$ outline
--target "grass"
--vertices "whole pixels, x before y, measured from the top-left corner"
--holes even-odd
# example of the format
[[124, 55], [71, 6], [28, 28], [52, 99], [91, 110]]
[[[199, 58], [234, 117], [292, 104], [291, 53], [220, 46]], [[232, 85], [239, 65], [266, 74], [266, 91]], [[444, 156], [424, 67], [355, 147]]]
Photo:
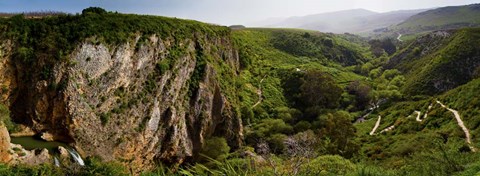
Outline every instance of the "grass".
[[392, 28], [395, 30], [402, 31], [409, 33], [414, 33], [444, 29], [449, 29], [463, 27], [471, 27], [480, 25], [480, 12], [477, 10], [480, 6], [479, 4], [471, 4], [473, 5], [460, 6], [444, 7], [423, 12], [413, 16], [398, 25]]
[[434, 37], [430, 35], [423, 36], [410, 44], [410, 45], [392, 57], [389, 62], [390, 67], [397, 68], [405, 74], [406, 80], [405, 86], [403, 86], [403, 92], [409, 95], [419, 95], [423, 94], [432, 95], [444, 92], [466, 83], [473, 79], [473, 74], [480, 64], [480, 61], [476, 58], [480, 52], [480, 48], [477, 44], [480, 40], [480, 28], [469, 28], [450, 32], [450, 36], [445, 38], [439, 37]]
[[[312, 51], [305, 49], [306, 55], [291, 53], [278, 48], [273, 45], [271, 40], [277, 40], [279, 33], [285, 33], [285, 37], [290, 37], [294, 40], [307, 32], [312, 36], [317, 36], [319, 41], [323, 38], [331, 38], [336, 43], [347, 48], [352, 47], [354, 52], [362, 50], [361, 45], [354, 43], [346, 46], [342, 43], [348, 43], [344, 38], [333, 35], [329, 35], [306, 30], [286, 29], [270, 29], [262, 28], [260, 29], [249, 29], [237, 30], [232, 33], [237, 45], [240, 49], [240, 57], [243, 61], [242, 67], [246, 68], [240, 74], [242, 79], [248, 86], [241, 91], [245, 106], [252, 106], [256, 101], [256, 90], [260, 85], [262, 88], [264, 99], [260, 106], [266, 109], [273, 109], [273, 107], [281, 107], [287, 104], [283, 94], [283, 90], [281, 86], [282, 80], [280, 73], [285, 72], [294, 72], [298, 69], [303, 70], [320, 70], [328, 73], [332, 75], [338, 83], [345, 86], [351, 81], [364, 78], [343, 67], [342, 64], [333, 60], [325, 60], [326, 57], [315, 54], [319, 50], [310, 48]], [[265, 79], [261, 85], [259, 84], [261, 79]], [[317, 47], [324, 47], [322, 44]], [[303, 41], [308, 43], [310, 41]]]

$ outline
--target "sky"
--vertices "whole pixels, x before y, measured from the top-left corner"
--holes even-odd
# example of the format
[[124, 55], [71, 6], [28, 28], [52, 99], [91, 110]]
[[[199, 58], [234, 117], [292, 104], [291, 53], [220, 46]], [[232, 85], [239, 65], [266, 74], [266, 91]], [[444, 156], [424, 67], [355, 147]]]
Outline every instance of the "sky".
[[0, 12], [18, 12], [41, 11], [49, 10], [73, 13], [80, 13], [82, 9], [93, 6], [101, 7], [109, 11], [116, 11], [125, 13], [148, 14], [183, 18], [224, 25], [243, 24], [259, 21], [274, 17], [284, 17], [299, 16], [336, 11], [361, 8], [378, 12], [385, 12], [398, 10], [419, 9], [438, 7], [480, 3], [480, 0], [0, 0]]

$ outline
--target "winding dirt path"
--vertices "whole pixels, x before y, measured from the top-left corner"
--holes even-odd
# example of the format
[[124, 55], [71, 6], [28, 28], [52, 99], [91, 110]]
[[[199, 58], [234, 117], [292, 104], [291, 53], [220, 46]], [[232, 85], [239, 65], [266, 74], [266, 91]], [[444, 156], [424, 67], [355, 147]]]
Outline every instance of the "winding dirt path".
[[403, 42], [403, 40], [399, 39], [403, 36], [401, 35], [403, 34], [397, 33], [398, 35], [397, 40], [401, 42]]
[[[449, 111], [453, 114], [458, 124], [464, 132], [465, 134], [465, 140], [472, 152], [476, 152], [477, 150], [472, 144], [471, 140], [471, 136], [469, 131], [467, 127], [465, 125], [458, 111], [455, 110], [447, 107], [447, 106], [441, 103], [440, 101], [436, 100], [437, 105], [438, 104], [443, 108], [444, 108]], [[428, 117], [428, 112], [432, 109], [433, 105], [434, 104], [430, 104], [428, 107], [427, 111], [425, 112], [424, 117], [423, 119], [419, 118], [421, 117], [421, 112], [416, 110], [413, 112], [417, 114], [416, 121], [418, 122], [422, 122], [422, 120]], [[374, 135], [374, 134], [380, 124], [381, 118], [380, 115], [374, 127], [370, 133], [370, 135]], [[381, 131], [380, 133], [382, 133], [393, 130], [396, 127], [393, 125], [391, 126], [386, 128]], [[410, 115], [406, 118], [411, 117]]]
[[421, 122], [422, 120], [421, 118], [420, 120], [421, 114], [421, 112], [416, 110], [413, 112], [417, 114], [416, 121]]
[[375, 135], [375, 132], [379, 126], [381, 121], [381, 116], [378, 116], [378, 119], [374, 127], [370, 133], [368, 134], [372, 135]]
[[390, 126], [386, 128], [379, 132], [382, 133], [387, 132], [393, 130], [395, 127], [395, 125], [391, 125], [393, 126]]
[[433, 106], [433, 104], [430, 104], [428, 107], [428, 108], [424, 115], [423, 119], [426, 119], [428, 116], [428, 114]]
[[470, 133], [468, 129], [464, 124], [464, 123], [461, 118], [458, 112], [458, 111], [455, 110], [447, 107], [447, 106], [443, 104], [439, 101], [437, 100], [436, 102], [442, 106], [444, 108], [451, 112], [452, 112], [456, 119], [459, 126], [461, 127], [465, 134], [466, 142], [469, 146], [471, 150], [471, 151], [476, 152], [476, 151], [475, 147], [471, 144], [471, 137]]
[[250, 108], [253, 108], [259, 105], [263, 100], [263, 96], [262, 85], [261, 85], [263, 82], [266, 76], [266, 74], [260, 81], [259, 88], [257, 89], [258, 101]]

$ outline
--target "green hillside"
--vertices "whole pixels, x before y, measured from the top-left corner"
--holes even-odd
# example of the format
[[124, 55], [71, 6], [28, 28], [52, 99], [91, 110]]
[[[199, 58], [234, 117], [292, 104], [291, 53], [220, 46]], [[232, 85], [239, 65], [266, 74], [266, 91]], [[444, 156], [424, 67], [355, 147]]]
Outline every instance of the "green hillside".
[[[465, 142], [465, 134], [459, 126], [452, 113], [441, 107], [435, 100], [438, 100], [447, 106], [458, 111], [462, 119], [472, 135], [473, 146], [478, 148], [480, 144], [478, 133], [480, 129], [480, 121], [477, 117], [480, 112], [478, 111], [479, 101], [476, 97], [479, 93], [480, 80], [476, 79], [464, 85], [438, 96], [419, 101], [412, 101], [398, 102], [394, 105], [387, 108], [383, 108], [376, 114], [370, 116], [370, 120], [355, 125], [358, 130], [359, 139], [363, 144], [361, 153], [366, 155], [364, 162], [368, 165], [374, 164], [381, 167], [395, 170], [399, 175], [451, 175], [456, 172], [464, 170], [463, 174], [457, 173], [459, 175], [471, 175], [478, 172], [480, 164], [477, 159], [478, 155], [466, 152], [470, 150]], [[393, 125], [396, 127], [391, 131], [382, 133], [373, 136], [368, 135], [377, 119], [377, 114], [383, 116], [378, 130], [382, 130]], [[422, 121], [418, 123], [415, 119], [417, 115], [415, 111], [421, 112]], [[426, 112], [428, 114], [427, 118], [423, 119]], [[432, 105], [431, 109], [427, 108]]]
[[387, 63], [386, 68], [390, 69], [395, 68], [403, 72], [407, 79], [403, 91], [411, 95], [424, 94], [435, 94], [449, 90], [466, 83], [479, 74], [480, 64], [480, 47], [478, 44], [480, 41], [480, 28], [473, 28], [471, 29], [463, 29], [452, 31], [441, 31], [428, 34], [418, 38], [407, 47], [393, 56]]
[[[263, 101], [258, 107], [271, 111], [278, 107], [287, 106], [288, 103], [286, 99], [283, 85], [285, 82], [285, 76], [304, 72], [310, 70], [316, 70], [324, 72], [333, 77], [336, 83], [344, 87], [350, 82], [355, 80], [364, 79], [363, 76], [353, 73], [354, 67], [342, 67], [350, 62], [359, 63], [366, 59], [362, 53], [368, 50], [363, 43], [352, 43], [347, 41], [347, 37], [303, 30], [283, 29], [245, 29], [241, 30], [233, 31], [233, 37], [240, 50], [241, 64], [243, 69], [240, 75], [248, 85], [244, 90], [241, 98], [247, 107], [251, 106], [259, 100], [256, 91], [261, 88], [263, 92]], [[326, 45], [322, 43], [316, 44], [311, 41], [320, 42], [328, 41]], [[328, 50], [329, 47], [337, 47], [341, 49]], [[342, 62], [336, 58], [346, 58], [345, 62]], [[340, 54], [342, 51], [348, 53], [345, 55]], [[291, 46], [295, 46], [295, 50], [291, 50]], [[334, 59], [330, 56], [336, 56]]]
[[480, 25], [480, 4], [474, 4], [465, 6], [460, 6], [444, 7], [435, 9], [420, 13], [409, 18], [403, 22], [393, 27], [392, 29], [402, 33], [416, 33], [424, 31], [451, 29], [465, 27], [472, 27]]

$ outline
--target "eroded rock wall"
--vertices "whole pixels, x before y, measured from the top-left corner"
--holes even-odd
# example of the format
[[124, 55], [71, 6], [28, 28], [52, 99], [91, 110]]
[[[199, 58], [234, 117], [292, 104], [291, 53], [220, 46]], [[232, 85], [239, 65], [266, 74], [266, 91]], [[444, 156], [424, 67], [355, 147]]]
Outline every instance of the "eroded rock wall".
[[134, 170], [144, 170], [152, 167], [157, 162], [177, 164], [195, 156], [201, 148], [205, 139], [213, 135], [226, 137], [232, 147], [240, 146], [243, 133], [235, 91], [227, 91], [222, 80], [235, 79], [239, 68], [238, 54], [228, 36], [212, 37], [197, 34], [195, 38], [177, 39], [171, 37], [161, 38], [154, 34], [143, 38], [139, 33], [136, 38], [122, 44], [104, 44], [94, 37], [87, 39], [76, 47], [66, 60], [58, 61], [39, 57], [32, 63], [27, 63], [16, 60], [8, 54], [14, 47], [10, 41], [2, 41], [0, 56], [0, 82], [4, 88], [1, 93], [3, 102], [8, 102], [15, 121], [31, 127], [35, 132], [48, 134], [51, 139], [72, 143], [82, 156], [98, 156], [107, 161], [112, 160], [121, 161]]

